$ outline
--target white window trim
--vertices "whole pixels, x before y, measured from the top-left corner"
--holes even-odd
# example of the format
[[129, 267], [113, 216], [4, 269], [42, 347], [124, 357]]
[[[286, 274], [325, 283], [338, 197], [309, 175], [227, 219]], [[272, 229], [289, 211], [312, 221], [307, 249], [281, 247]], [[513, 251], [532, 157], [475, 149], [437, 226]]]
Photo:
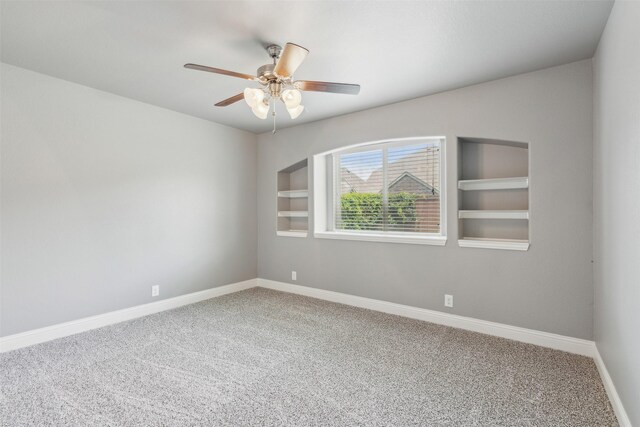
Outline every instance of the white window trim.
[[[314, 237], [326, 239], [353, 240], [376, 242], [419, 244], [444, 246], [447, 240], [446, 211], [446, 138], [443, 136], [413, 137], [388, 139], [366, 142], [336, 149], [314, 155], [313, 170], [314, 204]], [[416, 142], [430, 141], [432, 140], [440, 140], [440, 230], [440, 234], [430, 233], [407, 233], [356, 231], [335, 230], [333, 223], [334, 219], [333, 210], [329, 203], [333, 202], [334, 189], [332, 187], [330, 196], [327, 186], [329, 179], [333, 186], [337, 185], [335, 176], [327, 177], [327, 162], [333, 162], [334, 154], [352, 153], [369, 149], [373, 145], [386, 143], [388, 147], [407, 145]], [[331, 170], [335, 173], [334, 166]]]
[[314, 237], [328, 239], [351, 240], [378, 242], [405, 243], [412, 244], [420, 244], [442, 246], [446, 244], [447, 238], [446, 236], [431, 234], [423, 235], [427, 233], [405, 233], [401, 234], [387, 232], [384, 234], [377, 233], [357, 232], [329, 231], [314, 231]]

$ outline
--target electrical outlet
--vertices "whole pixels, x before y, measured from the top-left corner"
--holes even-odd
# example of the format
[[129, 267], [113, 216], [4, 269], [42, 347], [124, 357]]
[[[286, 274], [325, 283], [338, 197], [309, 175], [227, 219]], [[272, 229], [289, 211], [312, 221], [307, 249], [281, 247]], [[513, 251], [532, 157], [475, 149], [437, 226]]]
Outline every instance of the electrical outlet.
[[298, 280], [297, 279], [297, 275], [296, 271], [292, 271], [291, 274], [291, 279], [294, 281]]
[[155, 297], [159, 295], [159, 285], [153, 285], [152, 288], [152, 297]]
[[445, 307], [453, 307], [453, 295], [451, 295], [445, 294], [445, 298], [444, 303]]

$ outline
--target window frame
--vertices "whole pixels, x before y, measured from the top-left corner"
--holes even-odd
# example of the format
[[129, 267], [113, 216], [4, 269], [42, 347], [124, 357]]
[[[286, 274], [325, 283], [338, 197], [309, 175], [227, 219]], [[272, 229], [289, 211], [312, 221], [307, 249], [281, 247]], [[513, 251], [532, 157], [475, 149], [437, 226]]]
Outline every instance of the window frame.
[[[417, 137], [396, 138], [365, 142], [338, 148], [321, 154], [314, 155], [314, 237], [318, 238], [416, 244], [422, 244], [444, 246], [447, 240], [446, 229], [446, 136], [421, 136]], [[391, 148], [414, 145], [438, 141], [440, 145], [439, 155], [440, 167], [440, 233], [356, 230], [339, 230], [335, 228], [336, 214], [336, 209], [334, 205], [338, 195], [339, 178], [338, 157], [343, 154], [350, 154], [374, 149], [378, 147], [383, 150], [383, 156]], [[386, 174], [386, 168], [382, 172]]]

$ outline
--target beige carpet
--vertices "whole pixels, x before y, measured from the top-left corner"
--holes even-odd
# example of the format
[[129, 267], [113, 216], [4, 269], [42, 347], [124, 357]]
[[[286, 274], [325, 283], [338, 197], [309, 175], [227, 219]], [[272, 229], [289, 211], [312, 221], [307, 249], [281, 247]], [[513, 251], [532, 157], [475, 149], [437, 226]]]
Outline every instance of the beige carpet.
[[617, 424], [592, 359], [484, 335], [279, 292], [262, 289], [251, 289], [167, 312], [0, 355], [0, 425], [7, 426], [271, 426], [613, 426]]

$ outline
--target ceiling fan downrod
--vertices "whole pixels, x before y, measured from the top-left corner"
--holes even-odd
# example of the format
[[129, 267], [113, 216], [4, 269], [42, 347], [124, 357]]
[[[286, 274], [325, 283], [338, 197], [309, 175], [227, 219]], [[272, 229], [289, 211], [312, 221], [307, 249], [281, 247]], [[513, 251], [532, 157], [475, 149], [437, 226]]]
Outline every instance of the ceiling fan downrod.
[[267, 46], [266, 50], [273, 61], [273, 64], [276, 65], [278, 58], [279, 58], [282, 51], [282, 47], [278, 45], [274, 44]]

